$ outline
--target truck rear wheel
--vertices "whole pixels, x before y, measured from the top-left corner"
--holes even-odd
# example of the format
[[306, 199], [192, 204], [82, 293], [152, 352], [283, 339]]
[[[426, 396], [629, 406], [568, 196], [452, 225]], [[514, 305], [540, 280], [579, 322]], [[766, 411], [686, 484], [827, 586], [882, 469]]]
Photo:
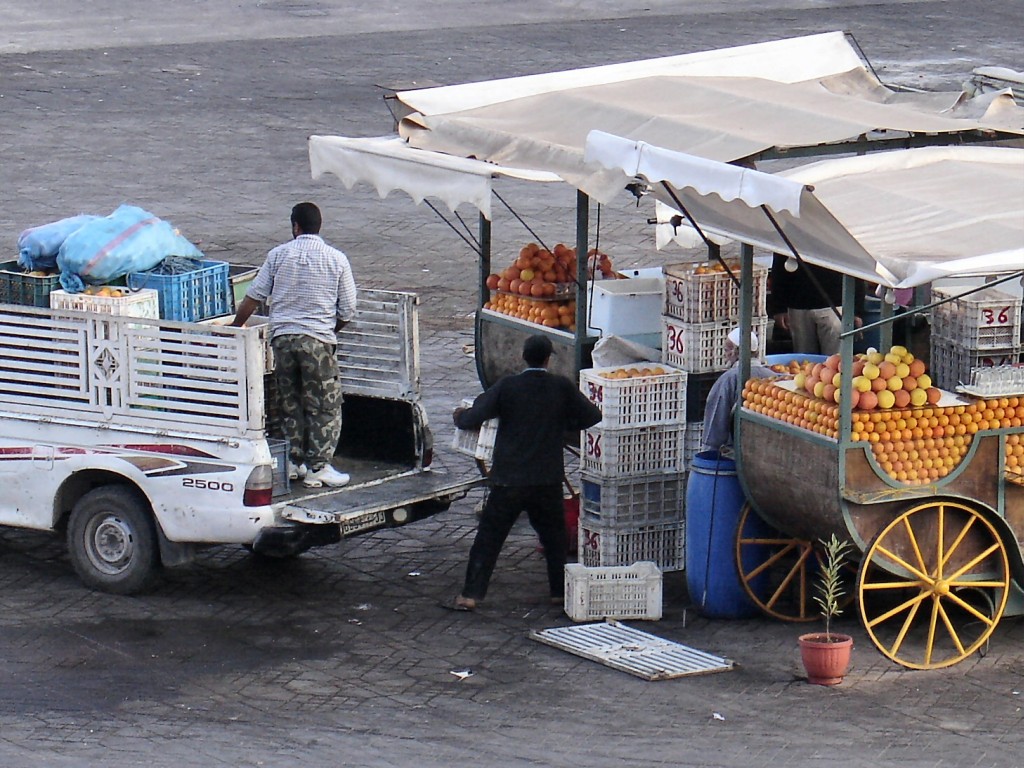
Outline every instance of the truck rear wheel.
[[134, 490], [117, 486], [105, 486], [93, 490], [81, 497], [72, 509], [68, 529], [68, 548], [75, 571], [84, 584], [96, 590], [118, 594], [131, 594], [142, 590], [153, 576], [159, 563], [156, 532], [148, 507]]

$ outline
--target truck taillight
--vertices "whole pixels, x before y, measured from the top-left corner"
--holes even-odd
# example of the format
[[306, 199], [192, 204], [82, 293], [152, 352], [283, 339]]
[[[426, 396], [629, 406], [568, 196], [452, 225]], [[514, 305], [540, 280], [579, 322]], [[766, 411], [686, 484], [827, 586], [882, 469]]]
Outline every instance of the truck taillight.
[[259, 465], [253, 468], [246, 482], [243, 497], [243, 506], [266, 506], [271, 503], [273, 492], [273, 479], [272, 466], [268, 465]]

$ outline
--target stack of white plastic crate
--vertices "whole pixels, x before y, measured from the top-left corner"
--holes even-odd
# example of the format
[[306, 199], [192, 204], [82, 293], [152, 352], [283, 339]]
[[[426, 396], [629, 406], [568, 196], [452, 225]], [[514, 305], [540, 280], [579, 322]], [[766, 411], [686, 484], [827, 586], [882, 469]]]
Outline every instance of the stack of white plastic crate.
[[[1021, 324], [1022, 302], [1020, 298], [995, 288], [986, 288], [978, 292], [960, 297], [934, 308], [931, 320], [931, 341], [930, 372], [934, 384], [942, 389], [955, 390], [958, 385], [971, 383], [971, 369], [1018, 363], [1021, 359]], [[934, 288], [932, 292], [933, 300], [937, 301], [957, 296], [963, 291]]]
[[597, 426], [584, 431], [581, 455], [581, 511], [578, 532], [578, 555], [580, 564], [589, 567], [621, 566], [649, 560], [663, 571], [681, 570], [684, 563], [684, 512], [686, 467], [684, 449], [687, 373], [657, 362], [642, 362], [623, 366], [581, 370], [580, 386], [585, 395], [602, 409], [603, 419]]
[[[686, 432], [686, 466], [699, 449], [702, 437], [705, 405], [711, 388], [728, 365], [725, 355], [725, 342], [729, 333], [739, 324], [740, 291], [731, 277], [715, 262], [671, 265], [664, 267], [666, 297], [662, 325], [662, 360], [668, 364], [688, 372]], [[756, 263], [753, 268], [754, 282], [752, 309], [752, 327], [758, 338], [757, 355], [764, 356], [767, 332], [766, 299], [768, 268]], [[732, 269], [738, 280], [738, 266]]]

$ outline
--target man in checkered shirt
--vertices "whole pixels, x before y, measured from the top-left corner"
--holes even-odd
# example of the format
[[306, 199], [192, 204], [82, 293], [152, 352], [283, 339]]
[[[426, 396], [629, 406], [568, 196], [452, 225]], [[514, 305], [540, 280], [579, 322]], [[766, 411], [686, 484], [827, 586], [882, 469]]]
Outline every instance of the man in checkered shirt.
[[337, 332], [355, 316], [356, 288], [349, 262], [344, 253], [326, 244], [319, 235], [322, 219], [320, 209], [310, 201], [294, 205], [291, 214], [293, 240], [271, 250], [238, 309], [232, 325], [243, 326], [262, 301], [269, 304], [269, 325], [275, 361], [275, 377], [280, 401], [282, 436], [290, 441], [289, 474], [292, 480], [302, 478], [306, 487], [341, 487], [349, 482], [349, 475], [334, 468], [331, 463], [340, 436], [342, 396], [336, 355]]

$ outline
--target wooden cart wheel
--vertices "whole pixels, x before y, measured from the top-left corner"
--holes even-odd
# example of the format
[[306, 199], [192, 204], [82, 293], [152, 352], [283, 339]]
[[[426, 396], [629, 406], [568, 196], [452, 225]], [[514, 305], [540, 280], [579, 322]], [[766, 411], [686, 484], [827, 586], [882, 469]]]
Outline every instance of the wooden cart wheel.
[[820, 554], [812, 542], [787, 536], [765, 523], [749, 505], [744, 504], [736, 537], [736, 559], [740, 580], [747, 594], [765, 614], [784, 621], [803, 622], [819, 618], [817, 605], [813, 600], [813, 583], [820, 561]]
[[977, 510], [962, 502], [935, 499], [901, 513], [875, 536], [862, 561], [858, 586], [861, 620], [872, 641], [884, 655], [903, 666], [916, 669], [935, 669], [950, 666], [970, 656], [986, 642], [1000, 620], [1008, 597], [1010, 578], [1007, 550], [994, 526]]

